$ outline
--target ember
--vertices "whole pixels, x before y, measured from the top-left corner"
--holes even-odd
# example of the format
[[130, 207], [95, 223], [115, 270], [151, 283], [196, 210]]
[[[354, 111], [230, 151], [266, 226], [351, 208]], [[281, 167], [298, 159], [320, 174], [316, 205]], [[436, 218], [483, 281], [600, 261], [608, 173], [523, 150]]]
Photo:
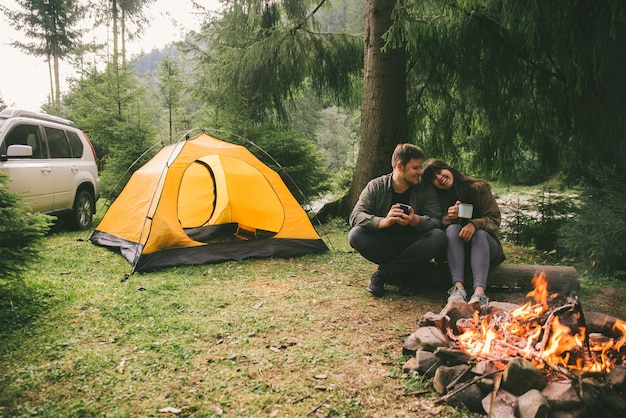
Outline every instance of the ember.
[[467, 303], [458, 301], [446, 306], [440, 314], [429, 313], [420, 318], [420, 328], [407, 339], [403, 349], [404, 354], [415, 355], [404, 366], [404, 370], [414, 370], [433, 379], [433, 386], [442, 396], [440, 401], [456, 406], [463, 405], [474, 412], [487, 413], [491, 416], [546, 416], [557, 411], [575, 412], [579, 414], [598, 413], [602, 416], [626, 416], [626, 347], [626, 321], [593, 312], [586, 319], [579, 299], [550, 293], [544, 272], [532, 278], [533, 290], [527, 294], [528, 302], [522, 306], [491, 302], [486, 312], [474, 311]]

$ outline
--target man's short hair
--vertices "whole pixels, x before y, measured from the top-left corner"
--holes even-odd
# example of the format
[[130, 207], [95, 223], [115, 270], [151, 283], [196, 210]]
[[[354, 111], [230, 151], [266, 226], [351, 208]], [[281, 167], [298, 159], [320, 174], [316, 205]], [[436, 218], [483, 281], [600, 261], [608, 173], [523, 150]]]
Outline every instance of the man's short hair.
[[419, 159], [424, 160], [424, 155], [423, 150], [419, 147], [415, 145], [408, 143], [402, 143], [397, 145], [392, 155], [392, 168], [394, 168], [399, 161], [404, 167], [412, 159]]

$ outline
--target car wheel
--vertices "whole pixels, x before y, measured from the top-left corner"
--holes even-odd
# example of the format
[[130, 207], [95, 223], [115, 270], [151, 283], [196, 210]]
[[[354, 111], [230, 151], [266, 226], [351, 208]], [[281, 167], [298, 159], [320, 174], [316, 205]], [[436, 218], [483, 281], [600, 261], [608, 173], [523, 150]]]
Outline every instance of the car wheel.
[[78, 192], [76, 197], [71, 218], [71, 222], [73, 227], [78, 230], [84, 230], [90, 228], [92, 225], [94, 200], [90, 193], [84, 190]]

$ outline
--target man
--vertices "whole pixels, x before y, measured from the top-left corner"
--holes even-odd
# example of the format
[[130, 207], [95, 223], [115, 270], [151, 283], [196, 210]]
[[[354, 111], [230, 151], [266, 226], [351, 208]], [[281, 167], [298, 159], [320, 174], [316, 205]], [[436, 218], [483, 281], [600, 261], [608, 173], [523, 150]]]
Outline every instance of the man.
[[[415, 145], [404, 143], [396, 146], [391, 160], [393, 171], [370, 181], [361, 193], [359, 199], [350, 216], [351, 229], [348, 237], [350, 245], [364, 257], [378, 265], [378, 270], [372, 275], [367, 290], [377, 297], [384, 295], [384, 283], [399, 285], [401, 293], [405, 295], [415, 294], [417, 286], [417, 273], [432, 259], [442, 253], [446, 246], [446, 237], [441, 228], [442, 214], [436, 191], [430, 182], [420, 184], [420, 179], [424, 157], [423, 151]], [[406, 205], [403, 211], [401, 204]]]

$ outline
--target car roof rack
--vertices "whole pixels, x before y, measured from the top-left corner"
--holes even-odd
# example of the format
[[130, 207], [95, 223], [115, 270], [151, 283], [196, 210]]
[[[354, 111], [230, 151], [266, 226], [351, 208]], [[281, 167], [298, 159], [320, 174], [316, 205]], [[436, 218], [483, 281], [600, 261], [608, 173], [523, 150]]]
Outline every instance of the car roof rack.
[[39, 112], [32, 111], [20, 109], [10, 108], [6, 108], [0, 112], [0, 118], [7, 119], [17, 117], [22, 117], [53, 122], [66, 125], [68, 126], [75, 127], [75, 123], [70, 120], [55, 116]]

